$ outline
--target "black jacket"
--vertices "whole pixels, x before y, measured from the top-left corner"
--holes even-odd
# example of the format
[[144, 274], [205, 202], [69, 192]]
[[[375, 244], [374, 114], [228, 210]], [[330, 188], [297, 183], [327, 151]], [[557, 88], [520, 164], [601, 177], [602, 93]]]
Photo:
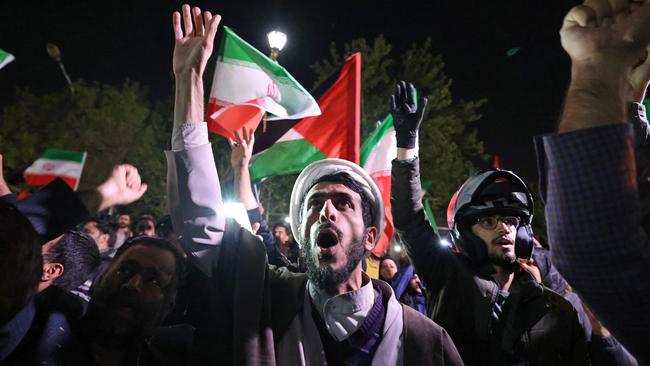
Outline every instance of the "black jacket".
[[491, 277], [492, 267], [488, 264], [474, 269], [465, 257], [439, 244], [439, 239], [427, 221], [421, 201], [422, 196], [418, 161], [408, 162], [394, 160], [392, 170], [392, 192], [391, 203], [395, 227], [401, 235], [416, 270], [425, 284], [429, 301], [428, 310], [432, 320], [444, 327], [450, 334], [466, 365], [507, 365], [525, 361], [532, 365], [589, 365], [584, 332], [573, 307], [559, 295], [538, 283], [530, 273], [523, 269], [516, 270], [509, 296], [503, 306], [503, 324], [508, 324], [506, 331], [500, 331], [492, 323], [491, 316], [498, 293], [498, 287]]

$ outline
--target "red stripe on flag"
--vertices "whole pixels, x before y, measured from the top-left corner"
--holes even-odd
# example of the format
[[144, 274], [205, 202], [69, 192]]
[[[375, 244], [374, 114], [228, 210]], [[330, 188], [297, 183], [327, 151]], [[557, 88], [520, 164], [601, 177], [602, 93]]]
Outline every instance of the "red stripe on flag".
[[385, 216], [385, 225], [383, 234], [379, 242], [375, 246], [372, 251], [375, 256], [380, 257], [387, 253], [390, 247], [390, 241], [394, 232], [393, 218], [392, 217], [390, 200], [391, 184], [391, 178], [390, 174], [385, 176], [372, 176], [373, 181], [376, 183], [379, 189], [382, 194], [382, 198], [384, 202]]
[[229, 139], [235, 139], [234, 132], [241, 129], [243, 127], [255, 130], [259, 124], [265, 112], [258, 107], [253, 105], [236, 105], [227, 107], [216, 119], [210, 118], [214, 113], [224, 107], [218, 105], [211, 99], [208, 105], [208, 109], [206, 117], [208, 124], [208, 130], [213, 133], [218, 134]]
[[43, 186], [48, 184], [57, 178], [61, 179], [74, 190], [76, 183], [78, 179], [71, 177], [50, 175], [34, 174], [25, 173], [24, 176], [25, 180], [29, 185], [36, 186]]
[[21, 200], [25, 199], [30, 193], [28, 189], [26, 189], [22, 191], [18, 194], [18, 199]]
[[320, 116], [306, 117], [298, 123], [294, 127], [304, 138], [330, 158], [340, 158], [359, 164], [360, 132], [361, 59], [361, 53], [355, 53], [348, 58], [342, 68], [338, 78], [332, 87], [317, 101], [322, 113]]

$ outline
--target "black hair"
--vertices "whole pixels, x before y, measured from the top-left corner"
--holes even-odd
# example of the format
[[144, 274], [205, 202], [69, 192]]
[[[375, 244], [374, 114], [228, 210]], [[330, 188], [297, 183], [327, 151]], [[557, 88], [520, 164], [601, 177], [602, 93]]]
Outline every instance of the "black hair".
[[116, 233], [117, 229], [115, 224], [111, 222], [107, 216], [102, 215], [98, 215], [92, 217], [86, 221], [86, 223], [91, 222], [95, 222], [98, 230], [103, 234], [109, 234], [108, 244], [110, 248], [114, 247], [117, 238]]
[[393, 261], [399, 273], [400, 266], [399, 262], [394, 258], [389, 255], [384, 255], [386, 256], [381, 257], [379, 264], [379, 274], [381, 278], [381, 266], [384, 261], [389, 260]]
[[58, 263], [62, 264], [64, 268], [63, 275], [54, 280], [53, 284], [68, 290], [73, 290], [90, 278], [100, 265], [100, 258], [99, 251], [92, 237], [85, 233], [78, 231], [69, 231], [55, 244], [51, 248], [44, 256], [44, 263]]
[[[141, 214], [133, 223], [133, 230], [131, 230], [135, 233], [138, 233], [138, 227], [141, 221], [151, 221], [154, 231], [157, 229], [157, 220], [152, 215], [148, 214]], [[156, 231], [156, 235], [158, 234]]]
[[[362, 215], [364, 224], [366, 228], [372, 226], [373, 222], [372, 204], [370, 200], [366, 195], [362, 186], [348, 174], [344, 172], [340, 172], [338, 173], [325, 175], [316, 180], [309, 188], [307, 192], [317, 184], [323, 182], [334, 183], [338, 183], [342, 184], [359, 195], [361, 197], [362, 207]], [[306, 199], [306, 194], [301, 200], [300, 207], [302, 208], [304, 204], [304, 200]]]
[[174, 233], [174, 230], [171, 217], [170, 215], [166, 215], [160, 219], [155, 228], [155, 230], [159, 236], [163, 238], [167, 238]]
[[174, 279], [170, 285], [170, 294], [175, 295], [177, 289], [186, 273], [186, 259], [181, 250], [168, 240], [163, 238], [142, 236], [137, 236], [128, 239], [117, 251], [114, 258], [114, 262], [131, 247], [138, 245], [147, 246], [169, 251], [174, 256], [176, 268]]
[[0, 285], [0, 294], [3, 304], [0, 315], [0, 326], [12, 318], [30, 299], [34, 295], [42, 274], [41, 240], [29, 220], [14, 206], [4, 200], [0, 200], [0, 267], [3, 271], [4, 279]]
[[289, 234], [291, 233], [290, 229], [287, 224], [280, 222], [273, 224], [272, 229], [273, 230], [274, 230], [278, 227], [283, 227], [285, 230], [287, 234]]

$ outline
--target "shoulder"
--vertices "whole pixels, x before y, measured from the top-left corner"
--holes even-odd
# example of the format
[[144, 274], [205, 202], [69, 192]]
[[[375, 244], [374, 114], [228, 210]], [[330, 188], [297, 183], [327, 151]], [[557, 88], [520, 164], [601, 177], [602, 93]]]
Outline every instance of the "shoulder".
[[404, 356], [405, 364], [409, 364], [416, 360], [434, 360], [433, 364], [458, 365], [463, 365], [463, 362], [454, 344], [446, 330], [425, 316], [413, 309], [407, 306], [403, 306], [404, 322], [403, 334], [404, 346]]

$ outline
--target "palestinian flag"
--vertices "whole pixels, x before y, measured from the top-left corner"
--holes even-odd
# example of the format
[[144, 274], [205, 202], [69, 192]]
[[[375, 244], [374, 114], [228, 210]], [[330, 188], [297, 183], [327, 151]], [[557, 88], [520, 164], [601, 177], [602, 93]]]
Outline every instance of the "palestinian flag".
[[377, 185], [382, 194], [382, 198], [384, 203], [386, 223], [383, 234], [380, 240], [372, 251], [375, 256], [382, 257], [390, 248], [390, 243], [394, 230], [391, 208], [390, 196], [391, 194], [391, 162], [396, 157], [397, 151], [395, 133], [392, 116], [389, 114], [383, 121], [379, 122], [377, 128], [370, 134], [361, 147], [361, 165], [371, 177]]
[[346, 60], [339, 73], [334, 75], [320, 85], [319, 89], [314, 94], [319, 95], [318, 104], [322, 112], [321, 116], [304, 118], [299, 121], [277, 121], [268, 124], [267, 130], [258, 136], [253, 151], [254, 155], [250, 170], [252, 180], [256, 181], [269, 176], [297, 173], [314, 161], [326, 158], [339, 158], [359, 163], [361, 73], [361, 53], [355, 53]]
[[15, 57], [11, 54], [1, 49], [0, 50], [0, 69], [1, 69], [5, 66], [11, 62], [15, 60]]
[[295, 119], [320, 115], [320, 109], [312, 96], [281, 66], [243, 40], [228, 27], [224, 27], [222, 39], [218, 54], [206, 118], [210, 131], [228, 138], [234, 138], [233, 132], [244, 126], [255, 128], [266, 111], [270, 115], [266, 120]]
[[46, 185], [57, 178], [63, 179], [73, 190], [77, 189], [82, 172], [86, 157], [86, 152], [80, 152], [55, 149], [47, 149], [24, 173], [24, 177], [27, 183], [34, 186], [41, 186]]

